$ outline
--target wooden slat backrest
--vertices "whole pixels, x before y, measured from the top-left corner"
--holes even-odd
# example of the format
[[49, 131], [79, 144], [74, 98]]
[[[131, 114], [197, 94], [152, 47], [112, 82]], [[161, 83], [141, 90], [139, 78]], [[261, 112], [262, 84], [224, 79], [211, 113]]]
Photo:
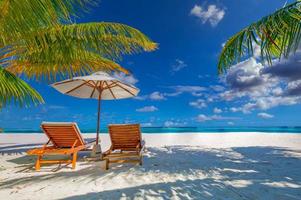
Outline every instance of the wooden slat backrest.
[[141, 148], [141, 145], [142, 138], [141, 136], [140, 125], [138, 124], [125, 124], [119, 125], [115, 124], [113, 125], [109, 125], [109, 132], [112, 144], [112, 150], [121, 149], [119, 150], [124, 150], [135, 149], [139, 144]]
[[76, 123], [56, 123], [42, 122], [41, 127], [44, 132], [48, 137], [54, 146], [60, 148], [69, 148], [73, 146], [75, 141], [77, 140], [77, 142], [74, 147], [85, 145], [85, 143], [82, 137], [79, 129]]

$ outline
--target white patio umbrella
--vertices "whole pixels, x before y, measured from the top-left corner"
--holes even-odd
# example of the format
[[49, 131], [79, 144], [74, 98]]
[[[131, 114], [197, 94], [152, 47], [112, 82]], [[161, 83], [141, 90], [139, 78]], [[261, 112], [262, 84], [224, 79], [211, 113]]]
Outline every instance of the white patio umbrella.
[[88, 99], [89, 98], [98, 99], [98, 108], [97, 127], [96, 140], [96, 144], [98, 144], [99, 137], [100, 123], [100, 104], [101, 100], [107, 100], [122, 99], [137, 96], [139, 89], [132, 85], [123, 82], [114, 77], [111, 76], [107, 73], [100, 71], [92, 74], [92, 75], [77, 77], [59, 82], [50, 85], [60, 92], [64, 94], [80, 98], [84, 98]]

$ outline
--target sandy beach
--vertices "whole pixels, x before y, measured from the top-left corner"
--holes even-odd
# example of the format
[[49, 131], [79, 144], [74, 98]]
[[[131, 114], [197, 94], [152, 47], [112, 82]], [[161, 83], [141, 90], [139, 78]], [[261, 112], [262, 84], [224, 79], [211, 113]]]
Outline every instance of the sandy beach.
[[[27, 150], [40, 145], [48, 139], [42, 134], [0, 134], [0, 196], [4, 199], [301, 199], [301, 134], [253, 133], [183, 133], [181, 134], [143, 134], [147, 148], [145, 153], [143, 166], [127, 164], [114, 164], [109, 170], [105, 172], [103, 162], [87, 162], [83, 160], [87, 153], [81, 153], [76, 170], [72, 170], [70, 166], [61, 166], [55, 165], [43, 166], [40, 172], [35, 172], [32, 166], [36, 158], [25, 155]], [[102, 147], [104, 151], [109, 145], [108, 135], [101, 134]], [[83, 134], [86, 139], [93, 138], [94, 134]]]

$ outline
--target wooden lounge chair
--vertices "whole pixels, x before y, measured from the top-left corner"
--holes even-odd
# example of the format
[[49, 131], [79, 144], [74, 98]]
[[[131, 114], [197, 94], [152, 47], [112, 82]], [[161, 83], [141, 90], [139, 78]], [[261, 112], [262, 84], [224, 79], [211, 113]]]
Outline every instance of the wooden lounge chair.
[[111, 142], [111, 146], [109, 150], [103, 153], [103, 158], [106, 162], [105, 167], [107, 171], [110, 163], [123, 163], [125, 162], [138, 163], [142, 166], [142, 151], [144, 147], [144, 143], [141, 136], [140, 125], [138, 124], [129, 124], [119, 125], [109, 125], [109, 131]]
[[[41, 164], [62, 163], [72, 163], [72, 169], [75, 169], [78, 151], [86, 149], [90, 145], [84, 141], [82, 137], [79, 129], [76, 123], [68, 123], [60, 122], [62, 123], [50, 122], [44, 122], [40, 125], [42, 129], [49, 139], [47, 143], [41, 148], [34, 149], [27, 151], [27, 154], [32, 155], [37, 155], [37, 159], [35, 165], [35, 170], [39, 172]], [[42, 157], [46, 155], [69, 155], [72, 157], [67, 160], [43, 160]]]

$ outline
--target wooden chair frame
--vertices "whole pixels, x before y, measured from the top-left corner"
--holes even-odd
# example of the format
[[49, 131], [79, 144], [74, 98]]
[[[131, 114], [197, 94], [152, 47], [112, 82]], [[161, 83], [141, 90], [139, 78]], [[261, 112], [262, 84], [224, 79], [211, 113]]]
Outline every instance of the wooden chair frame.
[[[112, 163], [139, 163], [139, 165], [143, 165], [143, 152], [145, 144], [145, 143], [142, 139], [140, 128], [140, 124], [125, 124], [121, 125], [109, 125], [109, 130], [111, 141], [112, 142], [111, 147], [107, 151], [103, 153], [103, 158], [105, 161], [105, 169], [108, 170], [109, 168], [109, 164]], [[125, 148], [121, 147], [122, 148], [116, 148], [114, 147], [112, 130], [113, 127], [130, 127], [128, 126], [132, 126], [139, 130], [139, 134], [136, 147], [131, 148], [127, 148], [125, 143]], [[115, 151], [118, 150], [117, 152]]]
[[[65, 163], [69, 164], [72, 163], [72, 169], [75, 169], [76, 165], [77, 158], [78, 152], [87, 149], [88, 145], [92, 142], [86, 143], [85, 143], [77, 126], [76, 123], [50, 123], [44, 122], [46, 123], [42, 123], [41, 127], [42, 129], [49, 139], [47, 143], [44, 144], [42, 148], [33, 149], [28, 151], [27, 152], [28, 155], [36, 155], [37, 157], [36, 164], [35, 162], [35, 167], [36, 171], [40, 171], [41, 165], [44, 164], [60, 164]], [[70, 128], [71, 127], [74, 129], [75, 135], [73, 144], [69, 146], [63, 146], [63, 147], [57, 144], [58, 141], [52, 137], [50, 133], [47, 131], [46, 126], [52, 126], [52, 128], [65, 126]], [[71, 159], [65, 160], [54, 160], [56, 159], [48, 160], [44, 160], [42, 157], [46, 155], [69, 155]], [[60, 136], [64, 138], [64, 135]], [[52, 143], [52, 145], [48, 144]]]

